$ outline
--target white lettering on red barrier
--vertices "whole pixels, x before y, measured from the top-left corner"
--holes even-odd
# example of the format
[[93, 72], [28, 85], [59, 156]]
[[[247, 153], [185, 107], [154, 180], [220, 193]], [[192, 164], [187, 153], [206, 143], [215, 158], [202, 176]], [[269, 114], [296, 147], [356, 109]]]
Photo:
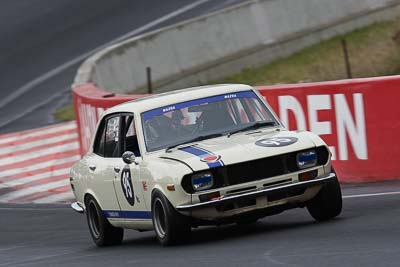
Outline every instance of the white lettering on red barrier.
[[[366, 129], [363, 95], [358, 93], [352, 95], [354, 108], [354, 115], [351, 110], [344, 94], [337, 94], [333, 95], [333, 104], [331, 95], [308, 95], [306, 103], [307, 107], [303, 108], [300, 102], [296, 97], [287, 95], [278, 97], [279, 111], [279, 115], [281, 120], [284, 125], [290, 128], [289, 121], [289, 111], [292, 111], [298, 130], [307, 130], [307, 123], [304, 109], [308, 113], [309, 130], [319, 135], [329, 135], [333, 133], [331, 121], [321, 121], [318, 117], [318, 111], [329, 110], [334, 109], [336, 120], [336, 131], [338, 142], [339, 160], [348, 160], [348, 140], [350, 140], [355, 156], [359, 159], [364, 160], [368, 159], [368, 155]], [[332, 159], [336, 159], [336, 147], [330, 146], [332, 153]]]
[[357, 158], [365, 160], [368, 159], [367, 145], [365, 119], [363, 98], [362, 94], [358, 93], [353, 95], [355, 115], [356, 122], [354, 122], [351, 112], [347, 104], [345, 96], [342, 94], [338, 94], [334, 95], [335, 103], [336, 107], [335, 109], [337, 125], [339, 149], [339, 160], [348, 160], [347, 141], [346, 136], [346, 132], [347, 132]]
[[297, 126], [297, 130], [307, 130], [306, 123], [305, 115], [304, 114], [303, 109], [299, 101], [293, 96], [280, 96], [278, 97], [279, 109], [279, 116], [283, 124], [288, 128], [289, 128], [289, 115], [288, 111], [290, 110], [294, 113], [296, 121]]

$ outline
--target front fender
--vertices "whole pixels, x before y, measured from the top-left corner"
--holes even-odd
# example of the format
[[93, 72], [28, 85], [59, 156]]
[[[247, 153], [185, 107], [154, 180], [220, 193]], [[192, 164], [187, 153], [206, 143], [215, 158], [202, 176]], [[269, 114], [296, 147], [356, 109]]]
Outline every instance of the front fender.
[[157, 190], [163, 194], [169, 201], [175, 207], [184, 203], [191, 204], [191, 195], [183, 190], [181, 183], [183, 176], [192, 173], [192, 170], [186, 165], [182, 163], [172, 160], [168, 159], [158, 159], [150, 162], [144, 166], [142, 174], [144, 178], [149, 177], [147, 180], [152, 182], [151, 189], [151, 194], [149, 195], [149, 199], [147, 203], [151, 203], [153, 191]]

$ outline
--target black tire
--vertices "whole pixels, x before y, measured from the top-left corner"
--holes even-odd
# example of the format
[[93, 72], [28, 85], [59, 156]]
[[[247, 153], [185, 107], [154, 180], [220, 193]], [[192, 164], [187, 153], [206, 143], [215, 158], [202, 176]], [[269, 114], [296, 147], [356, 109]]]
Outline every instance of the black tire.
[[342, 196], [341, 191], [340, 184], [336, 176], [333, 180], [325, 184], [314, 198], [307, 204], [307, 208], [309, 212], [314, 219], [318, 221], [325, 221], [333, 218], [337, 216], [341, 213], [342, 209]]
[[175, 210], [170, 203], [163, 194], [159, 192], [154, 192], [152, 199], [152, 217], [155, 233], [156, 231], [156, 236], [161, 245], [166, 246], [174, 245], [183, 243], [189, 240], [191, 233], [191, 229], [190, 222], [188, 217], [182, 215]]
[[86, 201], [85, 206], [86, 204], [86, 211], [87, 219], [89, 230], [94, 242], [98, 247], [114, 245], [117, 245], [121, 243], [123, 239], [124, 232], [122, 228], [118, 228], [111, 225], [105, 217], [102, 211], [97, 202], [93, 197], [89, 197]]

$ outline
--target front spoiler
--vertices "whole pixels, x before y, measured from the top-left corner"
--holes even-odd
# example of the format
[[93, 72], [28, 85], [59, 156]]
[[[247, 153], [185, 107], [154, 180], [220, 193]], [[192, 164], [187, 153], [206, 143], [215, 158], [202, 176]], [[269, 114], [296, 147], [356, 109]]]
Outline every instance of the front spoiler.
[[249, 199], [262, 196], [266, 196], [278, 193], [284, 192], [288, 190], [305, 189], [310, 187], [324, 184], [337, 177], [335, 173], [330, 173], [328, 175], [308, 181], [294, 183], [292, 184], [288, 184], [271, 188], [268, 188], [256, 191], [239, 194], [231, 196], [223, 197], [224, 198], [209, 201], [195, 204], [187, 205], [180, 205], [176, 207], [177, 210], [182, 212], [187, 211], [191, 211], [197, 209], [212, 207], [220, 204], [224, 204], [234, 202], [241, 200]]

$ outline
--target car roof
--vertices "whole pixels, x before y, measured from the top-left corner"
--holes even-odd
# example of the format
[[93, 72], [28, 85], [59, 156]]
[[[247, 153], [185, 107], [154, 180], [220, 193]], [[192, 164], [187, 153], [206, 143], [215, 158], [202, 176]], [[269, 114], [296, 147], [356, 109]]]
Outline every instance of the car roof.
[[240, 84], [220, 84], [218, 85], [210, 85], [206, 86], [194, 87], [167, 92], [153, 95], [122, 103], [106, 110], [105, 115], [113, 113], [124, 112], [128, 112], [141, 113], [150, 110], [165, 106], [171, 105], [179, 102], [183, 102], [201, 98], [224, 94], [234, 93], [236, 92], [254, 90], [251, 86]]

